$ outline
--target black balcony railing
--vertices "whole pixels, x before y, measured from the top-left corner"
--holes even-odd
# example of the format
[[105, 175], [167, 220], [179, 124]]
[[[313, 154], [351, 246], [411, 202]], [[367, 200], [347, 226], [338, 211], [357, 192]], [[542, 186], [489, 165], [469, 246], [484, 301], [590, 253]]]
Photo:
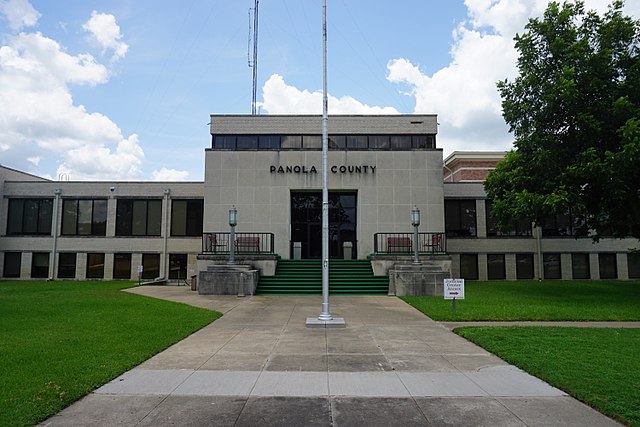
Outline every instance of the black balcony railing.
[[[274, 254], [274, 233], [260, 233], [236, 232], [234, 245], [236, 254], [244, 255], [265, 254]], [[230, 254], [230, 232], [209, 232], [203, 233], [202, 248], [202, 253], [209, 254]]]
[[[409, 255], [414, 254], [414, 233], [409, 232], [405, 233], [374, 233], [374, 253], [380, 254]], [[418, 233], [418, 252], [422, 254], [446, 253], [446, 242], [444, 233]]]

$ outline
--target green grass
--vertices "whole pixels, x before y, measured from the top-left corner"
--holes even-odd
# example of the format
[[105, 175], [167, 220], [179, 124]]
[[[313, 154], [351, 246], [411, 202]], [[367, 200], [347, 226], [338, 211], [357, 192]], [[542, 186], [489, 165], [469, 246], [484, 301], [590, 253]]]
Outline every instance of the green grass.
[[577, 398], [605, 414], [633, 426], [640, 426], [640, 333], [640, 329], [628, 329], [548, 327], [465, 327], [454, 330], [460, 335], [474, 342], [507, 361]]
[[400, 297], [405, 301], [433, 319], [443, 321], [499, 321], [522, 320], [579, 321], [625, 321], [640, 320], [640, 281], [620, 281], [616, 280], [606, 281], [576, 280], [572, 281], [531, 281], [465, 282], [465, 300], [456, 301], [456, 313], [452, 313], [452, 301], [437, 297]]
[[181, 304], [139, 296], [119, 291], [133, 284], [120, 282], [58, 282], [0, 282], [0, 384], [0, 425], [29, 425], [42, 421], [91, 391], [218, 318], [222, 314]]

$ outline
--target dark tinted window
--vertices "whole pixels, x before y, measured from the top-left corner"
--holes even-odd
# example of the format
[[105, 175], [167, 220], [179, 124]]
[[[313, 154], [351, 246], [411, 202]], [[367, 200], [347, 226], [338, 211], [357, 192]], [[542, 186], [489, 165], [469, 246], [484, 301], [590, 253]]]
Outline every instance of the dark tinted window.
[[478, 261], [477, 254], [460, 254], [460, 277], [465, 279], [472, 280], [478, 280]]
[[534, 279], [534, 261], [533, 254], [516, 254], [516, 279]]
[[476, 208], [475, 200], [445, 200], [445, 229], [447, 237], [472, 237], [476, 236]]
[[8, 278], [20, 278], [21, 262], [21, 252], [4, 252], [4, 262], [3, 277]]

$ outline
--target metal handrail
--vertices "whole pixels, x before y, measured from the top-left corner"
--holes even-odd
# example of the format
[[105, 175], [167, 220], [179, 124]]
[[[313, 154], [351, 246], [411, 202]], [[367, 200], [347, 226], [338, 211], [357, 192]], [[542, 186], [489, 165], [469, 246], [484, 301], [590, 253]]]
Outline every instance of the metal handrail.
[[[374, 253], [384, 253], [398, 255], [412, 255], [414, 252], [414, 233], [410, 232], [404, 232], [400, 233], [396, 232], [382, 232], [374, 234]], [[418, 234], [418, 252], [421, 254], [434, 254], [446, 252], [446, 237], [445, 233], [434, 233], [424, 232]]]
[[[236, 232], [234, 240], [235, 249], [235, 253], [242, 255], [265, 254], [274, 254], [275, 240], [273, 233], [259, 232]], [[230, 232], [208, 232], [203, 233], [202, 244], [202, 254], [217, 254], [226, 255], [230, 254]]]

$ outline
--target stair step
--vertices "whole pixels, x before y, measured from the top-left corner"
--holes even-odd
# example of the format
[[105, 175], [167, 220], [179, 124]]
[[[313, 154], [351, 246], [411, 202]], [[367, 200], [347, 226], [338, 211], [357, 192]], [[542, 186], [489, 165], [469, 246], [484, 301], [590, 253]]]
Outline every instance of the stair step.
[[[322, 265], [320, 260], [279, 260], [275, 276], [261, 277], [257, 290], [257, 294], [319, 295], [322, 291]], [[388, 276], [374, 276], [370, 262], [366, 260], [331, 260], [329, 266], [329, 276], [330, 294], [365, 294], [369, 295], [376, 294], [388, 294]]]

